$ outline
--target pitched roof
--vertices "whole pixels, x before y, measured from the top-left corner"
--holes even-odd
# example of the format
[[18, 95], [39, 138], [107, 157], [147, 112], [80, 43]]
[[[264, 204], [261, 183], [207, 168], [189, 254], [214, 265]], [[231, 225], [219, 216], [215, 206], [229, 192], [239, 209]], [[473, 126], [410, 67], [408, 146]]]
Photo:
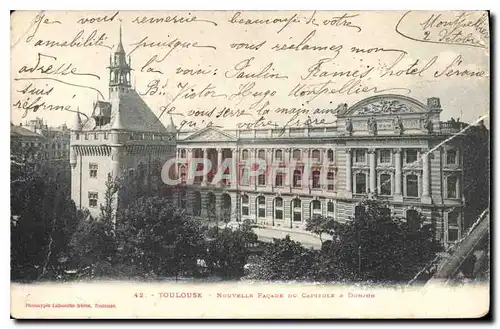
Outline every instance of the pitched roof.
[[16, 137], [31, 137], [44, 138], [43, 136], [30, 130], [20, 126], [11, 125], [11, 136]]
[[[167, 131], [163, 124], [135, 90], [129, 88], [129, 91], [120, 95], [119, 104], [119, 117], [122, 129], [127, 130], [146, 132], [155, 132], [166, 133]], [[118, 117], [116, 112], [112, 113], [111, 122], [111, 127], [113, 127], [114, 122]]]

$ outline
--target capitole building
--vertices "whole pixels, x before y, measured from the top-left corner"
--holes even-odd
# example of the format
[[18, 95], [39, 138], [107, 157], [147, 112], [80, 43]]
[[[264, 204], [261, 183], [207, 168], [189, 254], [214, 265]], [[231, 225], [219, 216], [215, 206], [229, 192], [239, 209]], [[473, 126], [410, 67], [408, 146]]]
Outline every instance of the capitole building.
[[[357, 213], [361, 199], [368, 198], [384, 201], [393, 215], [415, 222], [421, 213], [427, 222], [435, 225], [437, 238], [445, 244], [459, 240], [469, 223], [464, 220], [464, 186], [470, 186], [470, 181], [478, 181], [478, 168], [487, 168], [486, 160], [475, 152], [465, 152], [466, 149], [487, 149], [489, 143], [484, 139], [470, 137], [480, 135], [484, 137], [486, 129], [482, 124], [471, 126], [454, 120], [440, 122], [441, 105], [439, 98], [428, 98], [426, 104], [406, 96], [387, 94], [367, 98], [351, 106], [343, 104], [338, 107], [336, 126], [275, 129], [228, 130], [210, 127], [193, 132], [178, 132], [177, 137], [177, 156], [179, 176], [186, 189], [180, 190], [179, 203], [195, 216], [220, 218], [227, 221], [249, 220], [258, 225], [289, 230], [303, 230], [308, 219], [315, 215], [322, 215], [338, 221], [347, 221]], [[195, 165], [195, 159], [208, 159], [212, 166]], [[472, 186], [467, 195], [478, 194], [485, 187]], [[471, 216], [477, 215], [480, 205], [471, 203]], [[258, 172], [259, 163], [266, 169]]]
[[347, 221], [355, 215], [364, 197], [386, 201], [391, 214], [413, 221], [421, 214], [436, 227], [436, 237], [446, 244], [458, 240], [480, 210], [488, 205], [489, 134], [484, 125], [470, 125], [454, 121], [440, 122], [441, 105], [439, 98], [428, 98], [426, 104], [410, 97], [389, 94], [370, 97], [350, 106], [342, 104], [337, 108], [336, 125], [324, 127], [316, 126], [288, 128], [230, 130], [208, 127], [195, 131], [177, 131], [172, 118], [166, 128], [131, 85], [131, 58], [127, 59], [122, 44], [121, 37], [109, 61], [109, 100], [94, 101], [91, 115], [84, 121], [78, 112], [71, 130], [70, 153], [72, 198], [79, 209], [89, 209], [92, 216], [99, 217], [99, 205], [104, 202], [107, 174], [117, 178], [136, 174], [139, 167], [145, 183], [158, 182], [162, 169], [176, 172], [175, 201], [190, 214], [200, 218], [214, 218], [222, 221], [241, 222], [248, 219], [254, 224], [286, 230], [303, 230], [308, 219], [315, 215], [321, 215], [337, 221]]

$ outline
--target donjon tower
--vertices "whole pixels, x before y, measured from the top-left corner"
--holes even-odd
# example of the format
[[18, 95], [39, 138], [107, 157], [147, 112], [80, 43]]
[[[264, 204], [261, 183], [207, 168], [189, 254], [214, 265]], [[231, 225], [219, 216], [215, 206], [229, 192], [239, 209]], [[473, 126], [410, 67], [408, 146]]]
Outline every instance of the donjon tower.
[[76, 113], [71, 131], [70, 152], [71, 176], [71, 195], [77, 207], [81, 209], [88, 209], [93, 217], [100, 217], [100, 205], [104, 203], [108, 173], [118, 179], [133, 177], [139, 177], [143, 180], [145, 185], [162, 184], [160, 176], [162, 166], [168, 160], [175, 157], [176, 151], [176, 128], [171, 117], [166, 128], [131, 85], [131, 60], [129, 55], [128, 60], [122, 43], [122, 30], [120, 25], [119, 41], [109, 59], [109, 97], [107, 101], [99, 99], [93, 103], [91, 116], [86, 115], [84, 120], [79, 111]]

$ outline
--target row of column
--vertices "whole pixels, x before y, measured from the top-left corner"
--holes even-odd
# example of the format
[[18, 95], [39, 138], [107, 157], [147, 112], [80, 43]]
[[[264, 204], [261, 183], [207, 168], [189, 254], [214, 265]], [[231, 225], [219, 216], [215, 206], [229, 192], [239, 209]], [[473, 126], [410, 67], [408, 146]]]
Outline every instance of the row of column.
[[[421, 150], [422, 170], [422, 192], [421, 199], [430, 199], [430, 176], [429, 157], [428, 150], [423, 149]], [[402, 198], [402, 149], [395, 149], [393, 152], [395, 156], [394, 166], [395, 170], [395, 174], [394, 176], [395, 182], [394, 199]], [[374, 194], [377, 190], [376, 159], [376, 149], [368, 149], [369, 169], [369, 192]], [[352, 178], [353, 178], [352, 171], [352, 149], [346, 149], [346, 184], [345, 188], [347, 192], [352, 193], [352, 185], [353, 187]]]

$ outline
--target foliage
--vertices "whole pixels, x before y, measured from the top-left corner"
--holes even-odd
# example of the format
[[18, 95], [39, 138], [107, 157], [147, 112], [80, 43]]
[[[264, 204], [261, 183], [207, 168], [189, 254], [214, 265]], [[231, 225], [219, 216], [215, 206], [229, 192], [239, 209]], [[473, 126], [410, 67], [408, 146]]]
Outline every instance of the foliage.
[[116, 229], [118, 246], [121, 261], [129, 265], [139, 267], [145, 275], [159, 276], [187, 274], [195, 272], [197, 260], [203, 251], [202, 238], [202, 233], [198, 224], [183, 211], [174, 206], [170, 200], [160, 197], [141, 197], [131, 204], [117, 219], [117, 225]]
[[116, 199], [119, 188], [119, 184], [117, 180], [114, 179], [110, 173], [108, 173], [107, 179], [105, 183], [106, 190], [104, 196], [104, 204], [100, 204], [101, 219], [107, 226], [111, 228], [115, 218], [116, 213], [115, 208], [116, 210], [117, 201]]
[[257, 242], [257, 235], [253, 232], [249, 223], [245, 221], [238, 229], [234, 230], [227, 228], [221, 230], [217, 227], [212, 227], [207, 234], [207, 252], [205, 259], [207, 265], [212, 274], [228, 279], [240, 278], [244, 273], [244, 266], [247, 264], [251, 246]]
[[322, 236], [323, 234], [331, 232], [335, 224], [333, 219], [324, 216], [318, 215], [314, 215], [307, 220], [305, 229], [310, 232], [318, 235], [320, 239], [321, 243], [323, 243]]
[[263, 255], [259, 259], [251, 268], [248, 277], [249, 279], [269, 281], [307, 280], [310, 279], [312, 274], [310, 270], [317, 261], [318, 254], [316, 251], [305, 249], [299, 242], [293, 241], [288, 235], [283, 239], [273, 239], [273, 243], [268, 245], [265, 250]]

